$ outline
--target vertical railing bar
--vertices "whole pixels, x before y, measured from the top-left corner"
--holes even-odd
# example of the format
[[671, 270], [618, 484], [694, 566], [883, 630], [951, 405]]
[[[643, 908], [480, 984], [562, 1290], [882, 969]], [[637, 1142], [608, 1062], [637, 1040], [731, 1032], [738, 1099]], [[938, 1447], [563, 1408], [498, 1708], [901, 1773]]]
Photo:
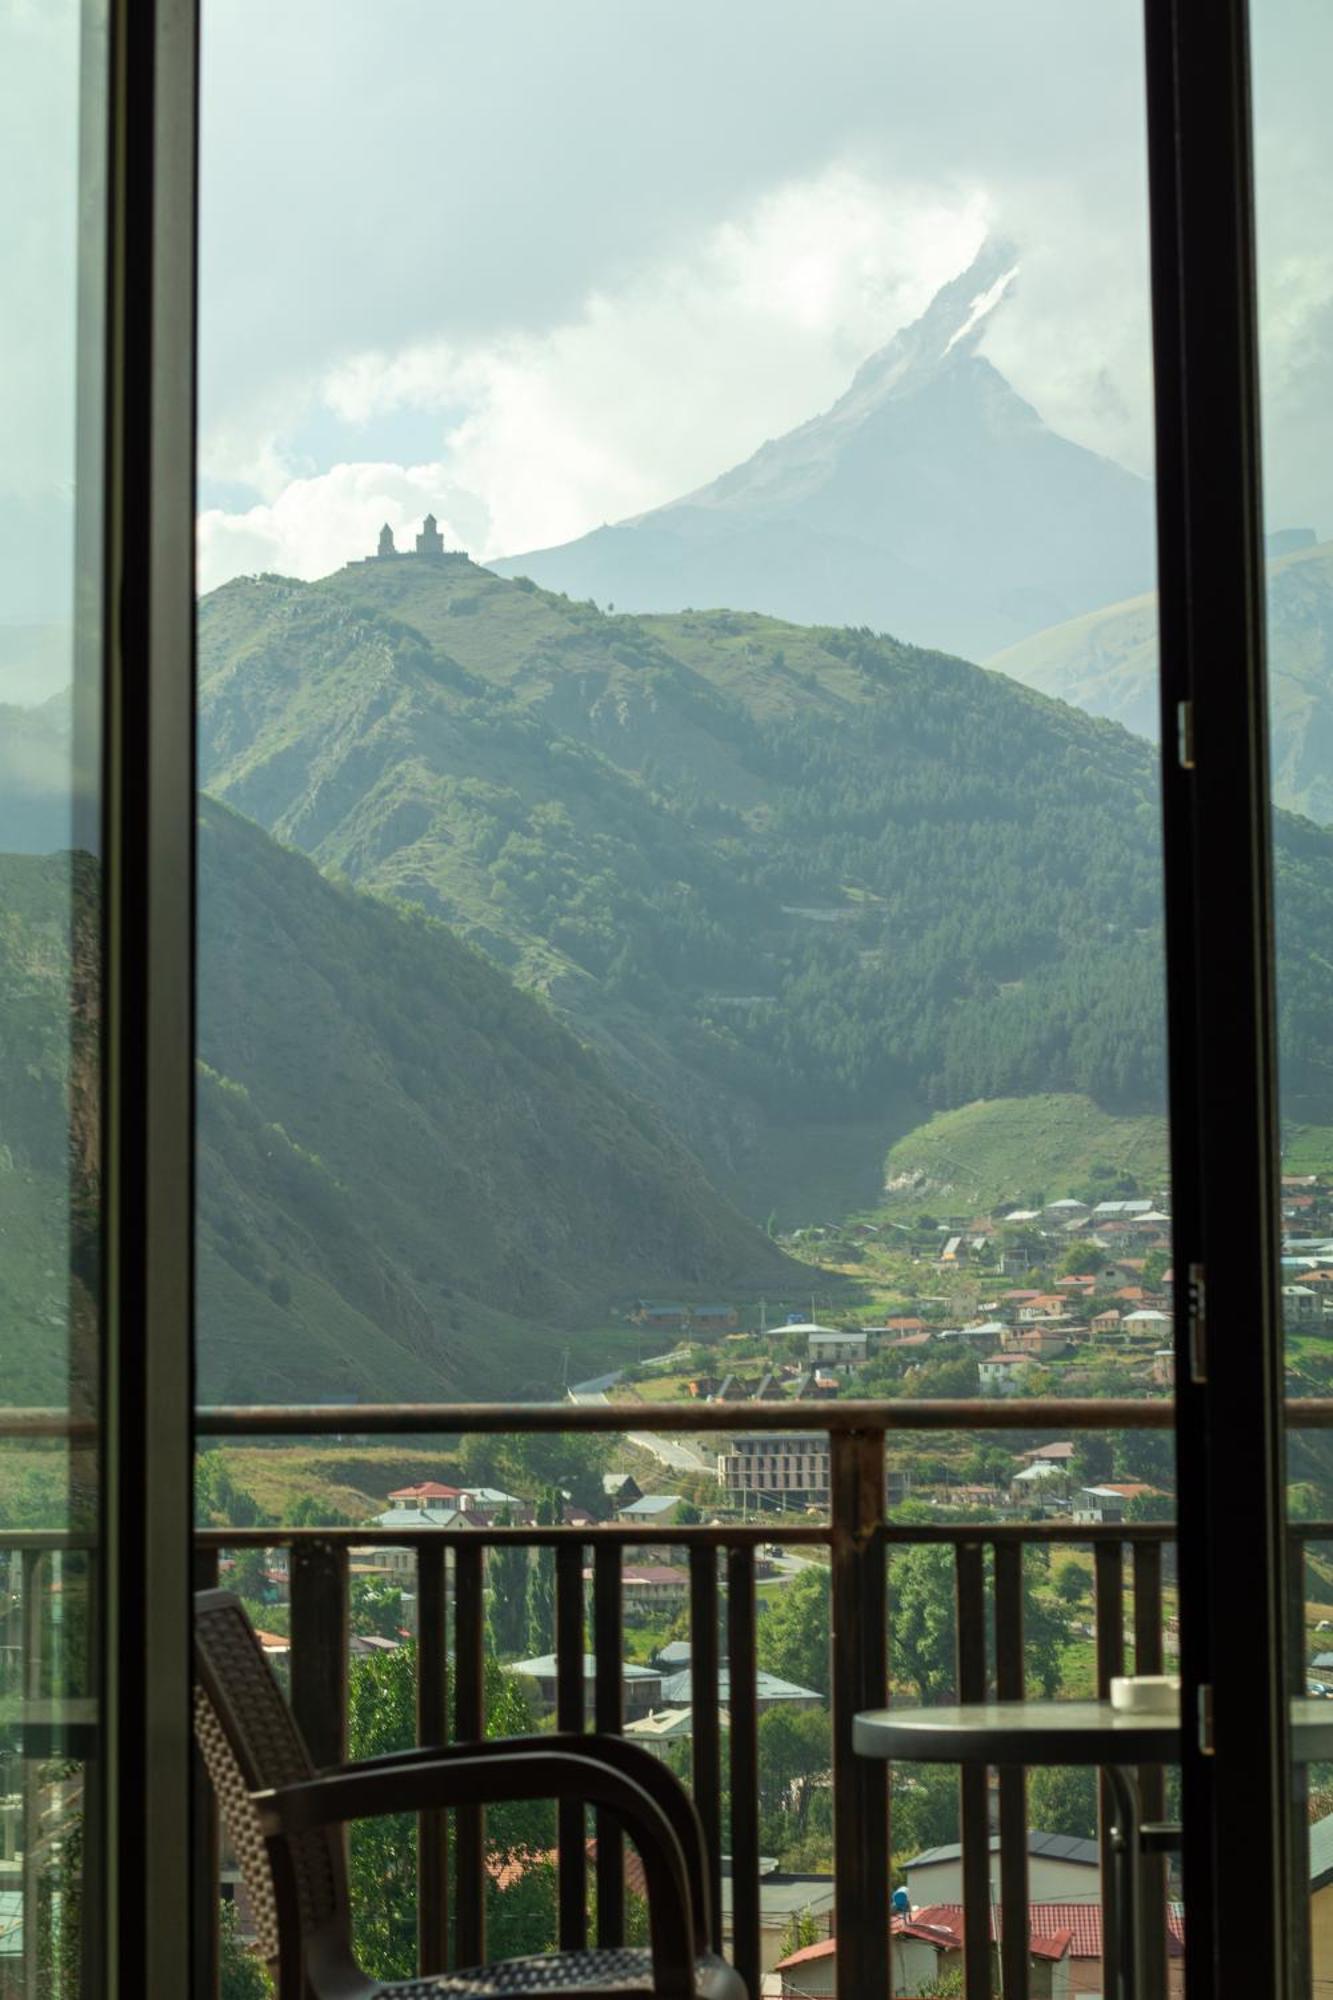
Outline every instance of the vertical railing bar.
[[887, 1695], [887, 1601], [884, 1540], [885, 1494], [884, 1436], [882, 1431], [834, 1432], [831, 1439], [831, 1677], [833, 1744], [835, 1880], [838, 1991], [844, 2000], [888, 1992], [890, 1965], [888, 1767], [882, 1761], [856, 1756], [852, 1739], [853, 1718], [858, 1709], [884, 1706]]
[[[1098, 1542], [1094, 1547], [1094, 1593], [1096, 1689], [1099, 1700], [1109, 1699], [1111, 1678], [1124, 1673], [1125, 1644], [1123, 1550], [1119, 1542]], [[1111, 1836], [1115, 1812], [1114, 1797], [1105, 1778], [1099, 1780], [1099, 1836], [1103, 1910], [1103, 1965], [1106, 1991], [1111, 1995], [1120, 1991], [1119, 1913], [1116, 1906], [1117, 1867]]]
[[291, 1674], [290, 1683], [293, 1712], [315, 1765], [327, 1768], [346, 1761], [348, 1632], [347, 1557], [346, 1548], [322, 1540], [295, 1542], [290, 1552]]
[[[480, 1742], [485, 1734], [484, 1624], [483, 1553], [482, 1546], [462, 1540], [456, 1545], [454, 1572], [455, 1655], [455, 1736], [458, 1741]], [[484, 1810], [479, 1804], [466, 1804], [455, 1809], [455, 1965], [466, 1966], [483, 1963], [485, 1954], [484, 1860]]]
[[[599, 1733], [620, 1734], [623, 1726], [623, 1589], [620, 1548], [614, 1543], [597, 1543], [594, 1555], [594, 1594], [595, 1724]], [[599, 1946], [614, 1947], [624, 1942], [625, 1883], [624, 1839], [618, 1821], [608, 1812], [599, 1808], [596, 1815], [596, 1861], [597, 1939]]]
[[[41, 1820], [37, 1786], [38, 1765], [26, 1754], [21, 1761], [23, 1851], [22, 1870], [23, 2000], [41, 2000], [40, 1968], [38, 1958], [40, 1932], [38, 1854]], [[33, 1700], [41, 1694], [41, 1605], [38, 1573], [44, 1558], [39, 1551], [24, 1550], [22, 1560], [21, 1628], [22, 1636], [22, 1695]]]
[[[1000, 1904], [1001, 1908], [1000, 1966], [1004, 2000], [1029, 2000], [1029, 1964], [1028, 1843], [1024, 1770], [1010, 1765], [999, 1769]], [[995, 1647], [997, 1696], [1001, 1700], [1023, 1700], [1025, 1693], [1023, 1621], [1023, 1549], [1020, 1543], [1006, 1543], [995, 1546]]]
[[[586, 1724], [583, 1567], [584, 1547], [565, 1543], [556, 1551], [556, 1725], [561, 1732], [582, 1733]], [[562, 1800], [557, 1809], [559, 1946], [564, 1951], [583, 1951], [587, 1942], [587, 1872], [586, 1809], [581, 1801]]]
[[[986, 1769], [966, 1764], [960, 1768], [960, 1817], [964, 1944], [964, 2000], [989, 2000], [991, 1989], [990, 1856]], [[958, 1699], [962, 1703], [981, 1703], [986, 1696], [985, 1550], [981, 1542], [960, 1542], [955, 1549], [955, 1567]]]
[[758, 1792], [758, 1730], [755, 1644], [755, 1577], [753, 1549], [732, 1547], [727, 1550], [727, 1704], [729, 1716], [729, 1753], [733, 1963], [749, 1994], [760, 1993], [760, 1918]]
[[718, 1590], [717, 1553], [714, 1547], [694, 1547], [690, 1553], [690, 1654], [693, 1800], [704, 1831], [706, 1869], [710, 1890], [710, 1941], [714, 1950], [722, 1950], [721, 1863], [721, 1795]]
[[[1132, 1547], [1133, 1589], [1134, 1671], [1138, 1674], [1161, 1674], [1164, 1664], [1161, 1544], [1154, 1541], [1136, 1541]], [[1166, 1908], [1167, 1870], [1165, 1856], [1145, 1854], [1139, 1858], [1139, 1914], [1145, 1989], [1143, 2000], [1161, 2000], [1168, 1987]], [[1164, 1774], [1160, 1766], [1144, 1766], [1139, 1773], [1141, 1809], [1145, 1820], [1161, 1820], [1165, 1804]]]
[[[417, 1743], [422, 1746], [442, 1746], [448, 1741], [447, 1624], [445, 1549], [442, 1540], [419, 1544], [416, 1557], [417, 1607]], [[448, 1814], [442, 1810], [427, 1810], [418, 1815], [417, 1880], [418, 1968], [422, 1976], [446, 1970], [448, 1954]]]
[[[192, 1807], [193, 1824], [192, 1895], [193, 1899], [191, 2000], [218, 2000], [220, 1989], [220, 1834], [217, 1802], [202, 1755], [195, 1744]], [[193, 1555], [194, 1588], [201, 1591], [217, 1587], [220, 1564], [217, 1549], [195, 1547]]]

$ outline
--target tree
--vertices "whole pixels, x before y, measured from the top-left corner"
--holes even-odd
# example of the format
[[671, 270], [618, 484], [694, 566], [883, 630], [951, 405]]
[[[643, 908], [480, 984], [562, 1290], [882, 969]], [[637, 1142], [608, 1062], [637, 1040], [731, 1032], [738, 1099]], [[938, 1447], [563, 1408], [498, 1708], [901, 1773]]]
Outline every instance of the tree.
[[349, 1595], [350, 1626], [353, 1633], [392, 1639], [400, 1638], [403, 1627], [403, 1602], [401, 1589], [386, 1578], [353, 1578]]
[[780, 1958], [784, 1959], [819, 1942], [826, 1933], [812, 1912], [807, 1909], [794, 1912], [785, 1926], [779, 1949]]
[[918, 1764], [892, 1767], [891, 1831], [895, 1853], [908, 1858], [929, 1848], [958, 1841], [960, 1828], [958, 1778], [950, 1767]]
[[254, 1949], [245, 1945], [238, 1934], [235, 1904], [228, 1899], [220, 1904], [219, 1927], [219, 2000], [270, 2000], [273, 1990], [266, 1967]]
[[[378, 1979], [410, 1977], [416, 1968], [416, 1833], [413, 1815], [397, 1815], [358, 1823], [350, 1830], [349, 1871], [356, 1956], [366, 1971]], [[549, 1950], [556, 1939], [554, 1874], [547, 1858], [554, 1841], [554, 1812], [548, 1801], [518, 1801], [486, 1810], [486, 1849], [493, 1866], [486, 1873], [487, 1930], [497, 1956]], [[394, 1653], [351, 1661], [348, 1692], [349, 1752], [354, 1759], [410, 1748], [415, 1740], [416, 1647], [407, 1644]], [[485, 1734], [490, 1737], [533, 1734], [535, 1718], [516, 1683], [491, 1659], [485, 1667]], [[521, 1862], [499, 1885], [495, 1862]]]
[[1077, 1439], [1072, 1460], [1072, 1470], [1077, 1481], [1084, 1485], [1095, 1485], [1104, 1483], [1113, 1477], [1114, 1457], [1112, 1440], [1107, 1434], [1099, 1432], [1085, 1432]]
[[[554, 1559], [550, 1549], [539, 1549], [533, 1552], [527, 1575], [526, 1618], [526, 1642], [530, 1658], [540, 1656], [553, 1648], [555, 1609]], [[553, 1525], [559, 1522], [563, 1510], [559, 1493], [553, 1486], [543, 1492], [536, 1509], [537, 1525]]]
[[1042, 1767], [1029, 1772], [1027, 1792], [1028, 1823], [1036, 1831], [1089, 1839], [1096, 1839], [1098, 1827], [1097, 1773], [1090, 1767], [1071, 1768]]
[[824, 1710], [795, 1711], [785, 1704], [766, 1711], [758, 1722], [759, 1804], [763, 1842], [773, 1841], [777, 1852], [804, 1836], [813, 1783], [831, 1768], [832, 1754], [830, 1717]]
[[[522, 1654], [527, 1637], [529, 1553], [525, 1547], [497, 1545], [490, 1550], [487, 1561], [487, 1578], [489, 1587], [488, 1632], [490, 1653], [501, 1659], [516, 1659]], [[506, 1511], [499, 1516], [499, 1525], [510, 1525], [510, 1514]]]
[[[956, 1612], [953, 1559], [949, 1548], [919, 1543], [906, 1545], [893, 1553], [889, 1570], [890, 1658], [893, 1677], [911, 1683], [923, 1704], [947, 1699], [955, 1684]], [[1037, 1591], [1025, 1569], [1023, 1589], [1024, 1660], [1028, 1680], [1048, 1696], [1059, 1691], [1063, 1649], [1069, 1638], [1068, 1611]]]
[[827, 1696], [830, 1679], [830, 1632], [829, 1577], [822, 1568], [805, 1569], [783, 1590], [757, 1627], [756, 1653], [760, 1668]]
[[1054, 1588], [1060, 1600], [1071, 1607], [1082, 1603], [1092, 1591], [1092, 1580], [1087, 1570], [1076, 1560], [1067, 1560], [1055, 1575]]

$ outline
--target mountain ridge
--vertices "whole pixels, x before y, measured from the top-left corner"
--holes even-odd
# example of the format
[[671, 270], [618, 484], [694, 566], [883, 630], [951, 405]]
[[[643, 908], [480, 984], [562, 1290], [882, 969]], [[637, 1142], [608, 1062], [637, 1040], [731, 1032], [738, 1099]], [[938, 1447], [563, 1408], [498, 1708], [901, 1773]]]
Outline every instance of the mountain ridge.
[[562, 545], [494, 560], [493, 571], [630, 611], [652, 612], [711, 606], [758, 611], [801, 623], [863, 625], [966, 657], [984, 657], [1044, 626], [1147, 586], [1153, 575], [1153, 502], [1148, 482], [1051, 430], [979, 350], [989, 322], [1017, 283], [1018, 253], [999, 240], [985, 244], [972, 265], [939, 292], [923, 314], [859, 367], [849, 388], [832, 406], [679, 499]]

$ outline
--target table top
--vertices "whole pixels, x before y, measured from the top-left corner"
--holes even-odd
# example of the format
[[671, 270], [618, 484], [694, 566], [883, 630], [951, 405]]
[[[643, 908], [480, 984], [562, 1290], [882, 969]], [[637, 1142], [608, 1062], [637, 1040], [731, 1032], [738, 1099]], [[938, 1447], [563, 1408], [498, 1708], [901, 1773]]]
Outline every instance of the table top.
[[[931, 1708], [894, 1708], [864, 1711], [853, 1718], [853, 1747], [859, 1755], [893, 1760], [1026, 1765], [1084, 1765], [1172, 1763], [1178, 1760], [1180, 1729], [1179, 1710], [1158, 1714], [1126, 1713], [1103, 1701], [1046, 1701], [990, 1702]], [[1333, 1761], [1333, 1701], [1302, 1697], [1291, 1704], [1292, 1750], [1296, 1762]]]

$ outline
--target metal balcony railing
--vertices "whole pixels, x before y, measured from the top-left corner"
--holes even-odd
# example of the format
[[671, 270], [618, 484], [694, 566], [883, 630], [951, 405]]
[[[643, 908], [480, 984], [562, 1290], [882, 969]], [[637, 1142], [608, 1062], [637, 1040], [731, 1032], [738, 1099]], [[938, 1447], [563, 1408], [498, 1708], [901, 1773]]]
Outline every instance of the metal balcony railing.
[[[953, 1689], [959, 1700], [1018, 1698], [1028, 1691], [1023, 1629], [1025, 1552], [1061, 1545], [1092, 1551], [1095, 1685], [1103, 1695], [1131, 1655], [1136, 1672], [1164, 1670], [1163, 1570], [1175, 1535], [1170, 1523], [1079, 1524], [1060, 1521], [905, 1523], [885, 1515], [887, 1444], [896, 1432], [1169, 1430], [1172, 1404], [1147, 1401], [1012, 1401], [733, 1406], [635, 1405], [633, 1428], [650, 1432], [822, 1431], [830, 1442], [830, 1496], [826, 1521], [767, 1516], [754, 1524], [432, 1528], [208, 1528], [195, 1534], [198, 1585], [214, 1583], [224, 1551], [284, 1550], [289, 1568], [290, 1699], [316, 1762], [336, 1763], [348, 1750], [349, 1552], [386, 1546], [411, 1551], [416, 1599], [416, 1737], [422, 1744], [484, 1735], [487, 1554], [511, 1546], [552, 1551], [555, 1577], [555, 1723], [563, 1729], [623, 1728], [624, 1560], [628, 1549], [682, 1549], [687, 1560], [692, 1724], [689, 1780], [705, 1830], [718, 1912], [724, 1852], [730, 1856], [731, 1913], [724, 1944], [757, 2000], [761, 1985], [756, 1559], [762, 1544], [815, 1551], [827, 1564], [832, 1642], [829, 1673], [837, 1990], [845, 1998], [890, 1993], [890, 1799], [887, 1767], [852, 1754], [852, 1715], [889, 1699], [888, 1579], [896, 1551], [925, 1542], [952, 1550], [957, 1634]], [[993, 1910], [990, 1883], [991, 1810], [985, 1772], [963, 1772], [960, 1791], [965, 2000], [988, 2000], [995, 1980], [1008, 2000], [1031, 1994], [1025, 1773], [998, 1771], [999, 1897]], [[200, 1442], [229, 1438], [430, 1436], [444, 1441], [474, 1432], [624, 1432], [623, 1406], [558, 1406], [225, 1408], [199, 1412]], [[474, 1963], [485, 1955], [485, 1840], [480, 1810], [422, 1814], [418, 1825], [416, 1920], [420, 1966]], [[30, 1694], [41, 1687], [43, 1568], [71, 1538], [0, 1530], [12, 1571], [9, 1633], [22, 1632], [20, 1683]], [[195, 2000], [212, 2000], [218, 1984], [218, 1830], [212, 1802], [201, 1783], [196, 1814], [198, 1898]], [[558, 1943], [577, 1949], [589, 1931], [589, 1860], [583, 1811], [563, 1806], [557, 1816]], [[625, 1925], [624, 1851], [618, 1830], [599, 1823], [593, 1867], [597, 1941], [617, 1943]], [[1166, 1862], [1157, 1854], [1143, 1860], [1147, 1961], [1166, 1993]], [[1291, 1405], [1293, 1426], [1333, 1427], [1333, 1403]], [[33, 1925], [24, 1928], [24, 2000], [40, 1992]], [[1140, 1773], [1146, 1818], [1161, 1816], [1163, 1773]], [[1104, 1990], [1115, 1991], [1117, 1925], [1106, 1908]], [[61, 1435], [56, 1413], [24, 1413], [15, 1433]], [[1292, 1531], [1301, 1542], [1333, 1540], [1333, 1523], [1307, 1522]], [[722, 1668], [728, 1670], [725, 1734], [719, 1697]], [[584, 1660], [590, 1623], [593, 1675], [585, 1686]], [[729, 1796], [729, 1837], [723, 1849], [724, 1783]], [[1112, 1892], [1103, 1831], [1103, 1895]]]

